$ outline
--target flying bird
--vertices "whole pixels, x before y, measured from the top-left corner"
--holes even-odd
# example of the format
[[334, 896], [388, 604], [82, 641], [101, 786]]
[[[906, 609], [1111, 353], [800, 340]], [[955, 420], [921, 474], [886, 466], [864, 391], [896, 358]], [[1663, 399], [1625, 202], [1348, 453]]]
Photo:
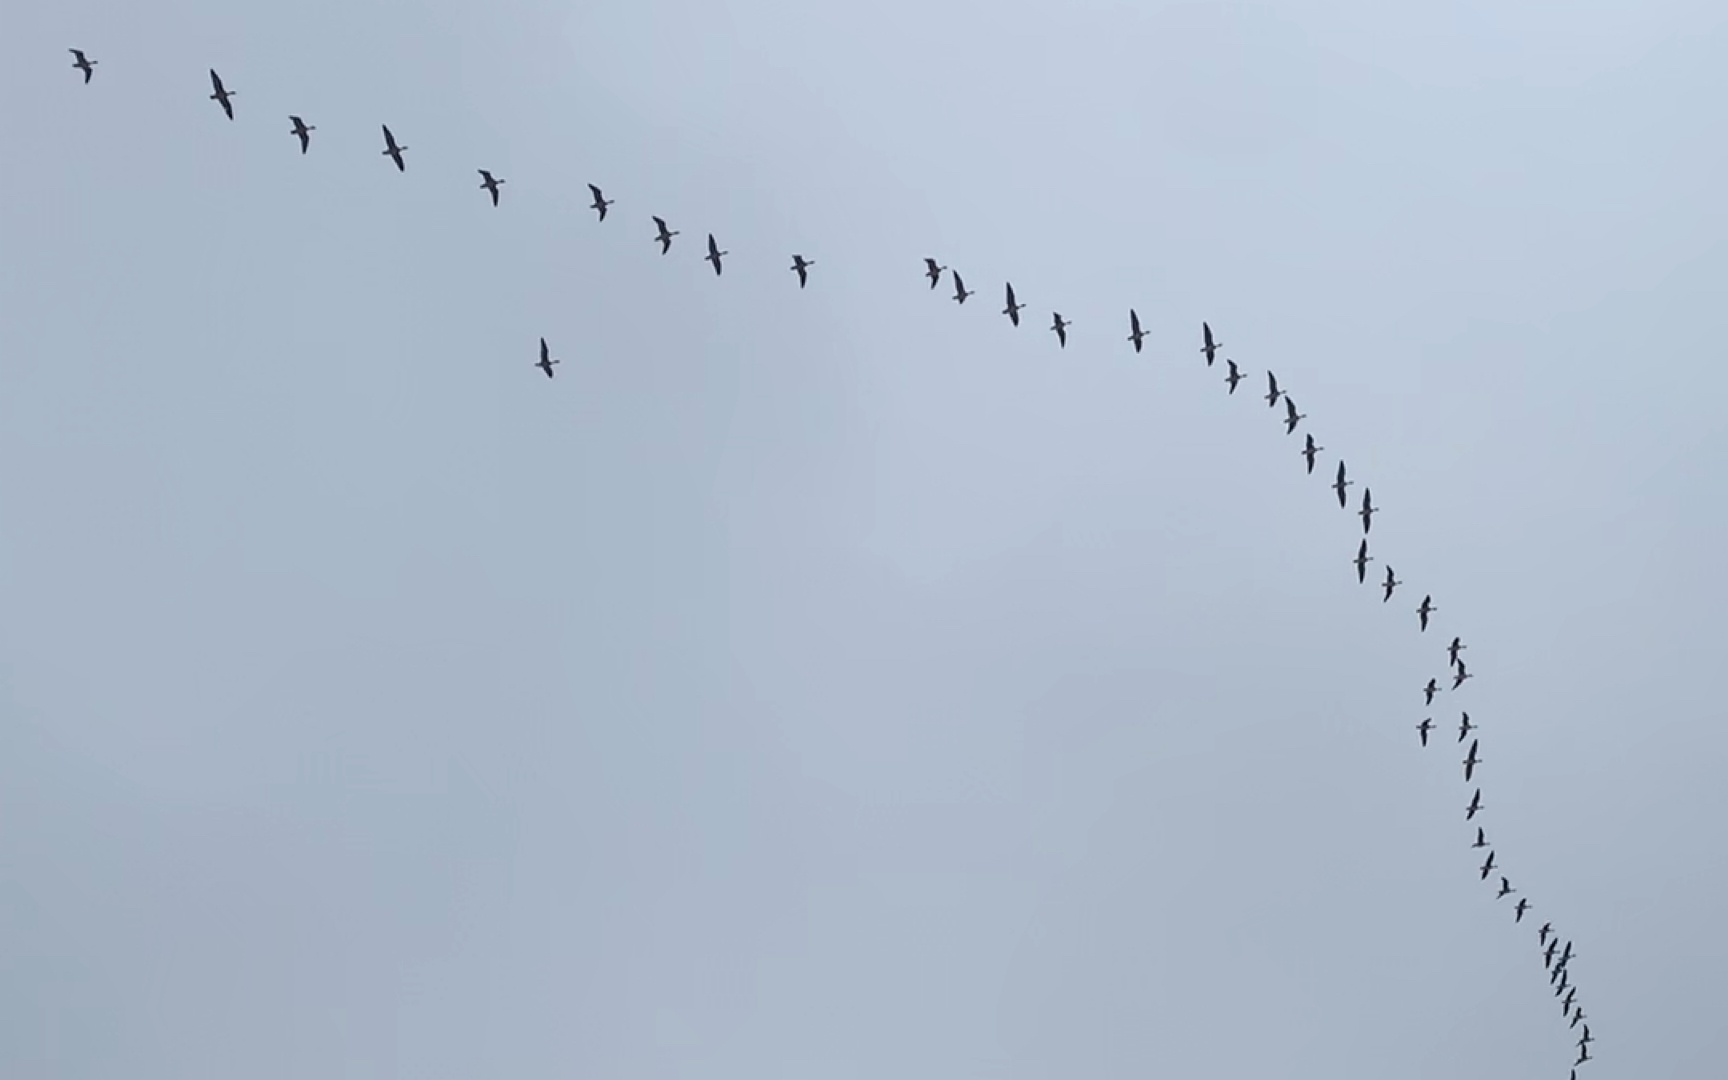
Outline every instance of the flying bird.
[[704, 261], [711, 261], [717, 277], [721, 275], [722, 270], [721, 257], [730, 253], [719, 249], [712, 233], [709, 233], [707, 242], [708, 254], [704, 257]]
[[1466, 679], [1473, 677], [1473, 675], [1467, 671], [1462, 661], [1459, 661], [1456, 667], [1456, 671], [1453, 682], [1452, 689], [1457, 690]]
[[548, 344], [542, 336], [540, 340], [540, 359], [534, 366], [542, 369], [548, 378], [553, 378], [552, 367], [561, 362], [550, 356]]
[[939, 283], [942, 272], [949, 269], [945, 266], [940, 266], [934, 258], [925, 257], [926, 269], [925, 274], [930, 280], [931, 284], [930, 288], [934, 290]]
[[1019, 312], [1025, 305], [1019, 304], [1016, 299], [1015, 293], [1011, 283], [1005, 283], [1006, 305], [1002, 313], [1008, 316], [1012, 324], [1017, 327], [1020, 323]]
[[1496, 900], [1511, 894], [1517, 890], [1511, 887], [1509, 881], [1506, 877], [1502, 876], [1500, 887], [1496, 895]]
[[1463, 712], [1459, 732], [1459, 736], [1457, 741], [1461, 744], [1470, 731], [1479, 729], [1479, 726], [1472, 724], [1467, 712]]
[[1243, 376], [1239, 370], [1237, 364], [1232, 360], [1226, 359], [1228, 370], [1226, 378], [1230, 394], [1234, 394], [1238, 383], [1242, 380]]
[[1527, 898], [1521, 898], [1515, 907], [1515, 923], [1521, 923], [1523, 917], [1525, 913], [1531, 905]]
[[1130, 308], [1130, 324], [1131, 332], [1127, 340], [1131, 342], [1137, 354], [1141, 352], [1144, 335], [1136, 310]]
[[1579, 1040], [1580, 1045], [1586, 1044], [1592, 1041], [1594, 1041], [1590, 1033], [1589, 1026], [1585, 1024]]
[[1478, 786], [1475, 790], [1471, 801], [1466, 808], [1466, 821], [1473, 820], [1474, 816], [1483, 809], [1480, 798], [1480, 789]]
[[1363, 521], [1365, 535], [1370, 531], [1372, 516], [1378, 509], [1371, 504], [1371, 489], [1365, 486], [1361, 509], [1357, 512]]
[[1478, 756], [1479, 739], [1472, 741], [1467, 756], [1463, 759], [1464, 775], [1465, 783], [1472, 780], [1475, 767], [1483, 762]]
[[1346, 488], [1354, 483], [1346, 478], [1346, 464], [1341, 460], [1338, 465], [1335, 482], [1332, 486], [1337, 495], [1338, 501], [1341, 508], [1346, 508]]
[[1581, 1007], [1577, 1007], [1574, 1009], [1572, 1021], [1568, 1028], [1575, 1028], [1579, 1022], [1585, 1018], [1585, 1014]]
[[[1563, 1017], [1570, 1013], [1576, 994], [1576, 987], [1571, 987], [1566, 991], [1564, 999], [1562, 1002], [1563, 1009], [1562, 1013]], [[1580, 1046], [1581, 1048], [1586, 1044], [1587, 1040], [1580, 1040]]]
[[1575, 1065], [1580, 1065], [1590, 1060], [1587, 1044], [1580, 1047], [1580, 1053]]
[[1459, 663], [1459, 653], [1468, 647], [1461, 643], [1460, 636], [1455, 636], [1448, 648], [1449, 663], [1456, 667]]
[[973, 293], [965, 289], [961, 276], [956, 272], [952, 272], [951, 275], [955, 284], [955, 294], [953, 298], [957, 303], [963, 304], [968, 296], [973, 295]]
[[798, 274], [801, 289], [806, 286], [808, 269], [815, 265], [814, 261], [805, 259], [801, 254], [793, 254], [793, 263], [790, 269]]
[[306, 125], [300, 116], [290, 115], [290, 119], [293, 125], [290, 134], [298, 137], [304, 155], [309, 148], [310, 132], [316, 130], [315, 126]]
[[1268, 371], [1267, 376], [1269, 389], [1265, 396], [1268, 403], [1269, 408], [1275, 407], [1277, 400], [1282, 394], [1278, 387], [1276, 378], [1274, 373]]
[[68, 50], [75, 58], [73, 67], [83, 72], [85, 85], [89, 83], [93, 75], [93, 68], [99, 62], [89, 60], [81, 49], [72, 48]]
[[1428, 625], [1429, 617], [1439, 609], [1431, 604], [1431, 594], [1427, 594], [1417, 609], [1420, 619], [1420, 630], [1425, 631]]
[[508, 181], [496, 178], [487, 170], [479, 168], [478, 173], [483, 178], [480, 187], [489, 192], [492, 204], [496, 208], [499, 204], [499, 187]]
[[587, 185], [593, 197], [593, 201], [589, 207], [597, 211], [598, 220], [604, 222], [608, 208], [616, 200], [608, 200], [603, 197], [600, 187], [591, 183]]
[[1472, 848], [1482, 848], [1487, 846], [1487, 842], [1485, 838], [1485, 832], [1482, 827], [1478, 827], [1477, 837], [1475, 842], [1472, 844]]
[[1300, 420], [1306, 418], [1306, 414], [1299, 414], [1291, 398], [1286, 394], [1284, 398], [1286, 409], [1286, 415], [1285, 422], [1287, 435], [1294, 432]]
[[1552, 985], [1556, 986], [1555, 995], [1557, 997], [1564, 992], [1569, 985], [1569, 974], [1564, 963], [1557, 963], [1552, 970], [1550, 980]]
[[1209, 324], [1203, 321], [1203, 344], [1200, 350], [1205, 356], [1207, 365], [1213, 366], [1215, 351], [1223, 344], [1214, 340]]
[[229, 119], [233, 120], [233, 108], [230, 99], [238, 93], [227, 90], [218, 74], [212, 68], [209, 72], [214, 92], [210, 95], [210, 99], [218, 101], [221, 107]]
[[1058, 313], [1053, 313], [1053, 322], [1051, 328], [1057, 335], [1060, 347], [1065, 348], [1067, 333], [1067, 327], [1072, 324]]
[[1569, 940], [1565, 945], [1559, 958], [1558, 963], [1563, 966], [1567, 964], [1573, 955], [1572, 942]]
[[1432, 718], [1426, 718], [1416, 726], [1419, 733], [1421, 746], [1426, 747], [1428, 744], [1428, 736], [1433, 727]]
[[1490, 873], [1495, 869], [1494, 860], [1494, 852], [1490, 850], [1488, 857], [1480, 869], [1480, 880], [1486, 881]]
[[405, 163], [401, 155], [410, 148], [404, 145], [398, 145], [393, 134], [387, 125], [381, 125], [387, 147], [381, 152], [382, 156], [388, 156], [393, 160], [400, 172], [405, 172]]
[[[1431, 678], [1423, 689], [1425, 694], [1425, 705], [1431, 705], [1433, 699], [1439, 688], [1436, 678]], [[1362, 543], [1364, 550], [1366, 546], [1366, 539]]]
[[1548, 937], [1553, 931], [1551, 922], [1546, 922], [1539, 929], [1539, 944], [1545, 944]]
[[1311, 433], [1305, 435], [1305, 445], [1300, 454], [1306, 458], [1307, 472], [1310, 476], [1314, 470], [1317, 454], [1326, 448], [1317, 445]]
[[1388, 565], [1386, 568], [1386, 577], [1383, 585], [1384, 591], [1383, 602], [1389, 601], [1395, 588], [1403, 583], [1395, 578], [1392, 568]]
[[1374, 560], [1367, 553], [1367, 542], [1365, 538], [1361, 543], [1357, 554], [1354, 560], [1358, 573], [1359, 583], [1365, 583], [1366, 564]]
[[667, 223], [660, 216], [651, 216], [657, 227], [657, 233], [655, 240], [661, 245], [663, 256], [667, 253], [671, 245], [672, 237], [680, 234], [677, 230], [668, 230]]
[[1558, 949], [1559, 943], [1556, 937], [1554, 941], [1550, 942], [1543, 955], [1545, 968], [1552, 969], [1554, 957]]

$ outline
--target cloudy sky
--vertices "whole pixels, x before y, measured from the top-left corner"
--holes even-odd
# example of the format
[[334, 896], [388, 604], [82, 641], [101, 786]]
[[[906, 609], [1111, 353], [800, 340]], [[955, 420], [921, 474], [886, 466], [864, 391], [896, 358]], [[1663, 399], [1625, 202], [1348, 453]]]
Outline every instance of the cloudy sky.
[[[1707, 2], [1208, 3], [754, 2], [153, 4], [11, 4], [0, 23], [0, 919], [0, 1075], [22, 1078], [993, 1077], [1563, 1078], [1574, 1051], [1537, 955], [1534, 922], [1569, 935], [1602, 1076], [1700, 1076], [1719, 1066], [1728, 893], [1722, 550], [1728, 549], [1727, 188], [1728, 13]], [[1532, 916], [1521, 926], [1478, 874], [1453, 728], [1464, 709], [1482, 726], [1483, 825]], [[1370, 553], [1406, 582], [1389, 604], [1354, 579], [1360, 524], [1325, 487], [1340, 453], [1380, 506]], [[1250, 379], [1233, 398], [1196, 351], [1205, 318]], [[1311, 418], [1291, 437], [1259, 397], [1269, 367]], [[1422, 708], [1455, 633], [1477, 678]], [[978, 296], [961, 308], [919, 276], [924, 255], [959, 269]], [[238, 92], [233, 123], [208, 98], [211, 66]], [[405, 175], [380, 156], [383, 122], [409, 147]], [[1018, 330], [999, 314], [1004, 279], [1031, 308]], [[718, 280], [698, 256], [710, 230], [731, 253]], [[550, 383], [531, 367], [541, 335], [563, 361]], [[618, 201], [603, 224], [585, 206], [590, 180]], [[1131, 304], [1151, 334], [1139, 357], [1124, 342]], [[478, 167], [508, 179], [499, 209], [478, 188]], [[1297, 453], [1305, 429], [1326, 448], [1312, 477]], [[1448, 730], [1423, 752], [1412, 728], [1426, 715]], [[1424, 636], [1412, 610], [1425, 591], [1441, 610]], [[1047, 329], [1053, 309], [1074, 321], [1065, 351]], [[682, 232], [662, 258], [648, 215]], [[318, 127], [302, 157], [287, 115]], [[100, 62], [84, 86], [65, 48]], [[818, 264], [800, 293], [790, 254]]]

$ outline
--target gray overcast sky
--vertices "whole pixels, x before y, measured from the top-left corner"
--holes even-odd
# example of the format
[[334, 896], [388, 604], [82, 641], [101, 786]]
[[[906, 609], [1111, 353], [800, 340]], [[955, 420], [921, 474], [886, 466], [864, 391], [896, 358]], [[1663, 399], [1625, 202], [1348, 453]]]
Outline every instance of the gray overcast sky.
[[[0, 9], [0, 1075], [8, 1078], [935, 1077], [1564, 1078], [1572, 1044], [1537, 958], [1533, 921], [1569, 934], [1604, 1076], [1699, 1077], [1721, 1068], [1728, 746], [1718, 688], [1727, 534], [1726, 12], [1719, 3], [869, 3], [802, 2], [126, 4], [103, 0]], [[1482, 725], [1483, 824], [1533, 916], [1522, 927], [1477, 877], [1454, 735], [1421, 752], [1411, 727], [1426, 714], [1451, 729], [1464, 708]], [[1359, 524], [1325, 489], [1340, 452], [1380, 505], [1371, 554], [1407, 582], [1390, 605], [1353, 580]], [[1313, 477], [1259, 394], [1271, 366], [1326, 450]], [[1424, 712], [1419, 691], [1458, 632], [1477, 677]], [[1206, 318], [1251, 379], [1234, 398], [1195, 350]], [[957, 267], [980, 295], [960, 309], [918, 276], [925, 254]], [[1005, 277], [1032, 308], [1018, 331], [998, 314]], [[207, 97], [212, 65], [238, 93], [232, 124]], [[410, 148], [405, 176], [380, 157], [382, 121]], [[732, 253], [718, 281], [698, 257], [708, 230]], [[550, 384], [530, 366], [542, 334], [564, 362]], [[1141, 357], [1123, 341], [1130, 304], [1152, 334]], [[618, 200], [603, 225], [585, 207], [589, 180]], [[683, 232], [666, 258], [651, 243], [653, 213]], [[497, 210], [476, 187], [482, 166], [509, 180]], [[309, 155], [287, 134], [289, 112], [318, 126]], [[73, 44], [100, 62], [89, 87], [68, 66]], [[804, 293], [787, 268], [794, 250], [818, 262]], [[1426, 591], [1441, 611], [1424, 637], [1411, 609]], [[1065, 352], [1047, 329], [1053, 307], [1075, 321]]]

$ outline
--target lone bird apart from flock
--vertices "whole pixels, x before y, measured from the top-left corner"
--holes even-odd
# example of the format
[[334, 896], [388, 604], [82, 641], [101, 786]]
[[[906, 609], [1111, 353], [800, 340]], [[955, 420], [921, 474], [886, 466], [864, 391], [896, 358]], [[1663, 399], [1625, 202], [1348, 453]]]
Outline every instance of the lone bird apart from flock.
[[550, 357], [549, 347], [543, 336], [540, 340], [540, 360], [534, 365], [544, 371], [545, 375], [549, 378], [553, 377], [552, 367], [561, 361]]
[[1142, 329], [1136, 310], [1130, 308], [1130, 334], [1127, 340], [1132, 344], [1137, 355], [1142, 351], [1142, 344], [1145, 334]]
[[1002, 312], [1008, 317], [1013, 325], [1018, 327], [1020, 323], [1019, 312], [1026, 306], [1017, 302], [1016, 296], [1011, 282], [1005, 284], [1005, 293], [1006, 305]]
[[1053, 312], [1053, 320], [1051, 328], [1057, 335], [1060, 347], [1065, 348], [1067, 337], [1067, 329], [1071, 322], [1063, 318], [1059, 312]]
[[616, 201], [604, 199], [600, 188], [589, 182], [588, 187], [593, 197], [593, 201], [589, 208], [596, 210], [599, 221], [604, 221], [606, 216], [607, 208]]
[[1203, 322], [1203, 343], [1200, 351], [1205, 355], [1207, 366], [1213, 366], [1215, 353], [1222, 343], [1215, 341], [1208, 323]]
[[507, 181], [494, 177], [487, 169], [478, 169], [478, 173], [483, 178], [480, 187], [489, 192], [492, 204], [496, 208], [499, 204], [499, 187]]
[[405, 164], [402, 155], [409, 147], [397, 143], [393, 134], [387, 125], [381, 125], [386, 145], [385, 149], [381, 151], [381, 155], [390, 157], [400, 172], [405, 172]]
[[303, 156], [309, 148], [310, 132], [316, 130], [315, 126], [306, 125], [301, 117], [294, 115], [289, 116], [293, 126], [290, 133], [299, 139]]
[[800, 254], [793, 254], [793, 263], [790, 269], [798, 274], [800, 289], [806, 287], [809, 268], [815, 265], [814, 260], [807, 260]]
[[93, 68], [99, 62], [88, 59], [82, 50], [72, 48], [68, 50], [76, 58], [71, 66], [83, 72], [83, 80], [85, 84], [89, 83], [93, 75]]
[[237, 92], [227, 90], [218, 74], [212, 68], [209, 73], [214, 92], [210, 96], [211, 100], [217, 100], [229, 120], [233, 120], [234, 116], [230, 98], [237, 96]]
[[934, 258], [926, 257], [924, 261], [926, 265], [925, 274], [931, 282], [930, 289], [934, 290], [939, 284], [942, 272], [949, 268], [939, 265]]
[[703, 259], [712, 263], [716, 276], [720, 276], [722, 272], [721, 257], [730, 253], [719, 249], [713, 234], [709, 233], [707, 239], [708, 254]]
[[651, 216], [657, 228], [656, 242], [660, 243], [663, 255], [667, 253], [671, 245], [672, 237], [680, 234], [675, 230], [669, 230], [664, 219], [658, 216]]

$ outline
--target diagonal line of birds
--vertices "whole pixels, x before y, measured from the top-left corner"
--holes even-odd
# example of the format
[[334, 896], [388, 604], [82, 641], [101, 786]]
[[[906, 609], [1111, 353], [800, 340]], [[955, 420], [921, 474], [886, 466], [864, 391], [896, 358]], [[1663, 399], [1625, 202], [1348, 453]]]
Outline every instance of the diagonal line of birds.
[[[1593, 1038], [1569, 971], [1574, 945], [1567, 939], [1563, 945], [1551, 921], [1544, 921], [1537, 930], [1537, 947], [1569, 1031], [1579, 1031], [1572, 1080], [1576, 1080], [1578, 1067], [1594, 1059], [1589, 1051]], [[1510, 909], [1518, 925], [1534, 906], [1502, 873], [1483, 826], [1477, 825], [1472, 849], [1488, 849], [1478, 873], [1483, 883], [1497, 877], [1496, 902], [1520, 895]], [[1460, 654], [1468, 648], [1456, 634], [1446, 646], [1447, 674], [1451, 679], [1450, 691], [1442, 689], [1440, 677], [1431, 677], [1421, 689], [1427, 709], [1441, 692], [1456, 692], [1473, 676]], [[1374, 506], [1370, 489], [1364, 484], [1357, 514], [1361, 519], [1363, 533], [1353, 560], [1359, 584], [1367, 585], [1371, 524], [1380, 507]], [[1264, 398], [1270, 410], [1284, 404], [1283, 426], [1289, 436], [1306, 417], [1268, 369]], [[1458, 724], [1457, 744], [1471, 739], [1461, 763], [1464, 783], [1470, 786], [1485, 760], [1479, 756], [1480, 739], [1470, 737], [1479, 728], [1464, 711]], [[957, 306], [977, 293], [967, 288], [959, 271], [924, 256], [924, 274], [932, 292], [941, 286], [944, 273], [950, 278]], [[239, 97], [213, 68], [209, 71], [210, 97], [230, 121], [235, 120], [234, 98]], [[399, 172], [406, 172], [408, 144], [400, 143], [388, 125], [381, 124], [382, 150]], [[317, 127], [292, 114], [287, 133], [296, 138], [302, 155], [309, 151]], [[1202, 322], [1200, 351], [1208, 368], [1213, 366], [1223, 345], [1207, 322]], [[1348, 488], [1355, 484], [1340, 458], [1331, 486], [1341, 509], [1349, 510]], [[651, 239], [665, 256], [681, 231], [670, 228], [663, 216], [651, 215], [656, 230]], [[1012, 283], [1005, 283], [1003, 315], [1017, 328], [1026, 305], [1019, 301]], [[723, 274], [723, 259], [731, 253], [720, 248], [713, 233], [707, 233], [704, 261], [710, 263], [717, 278]], [[505, 179], [479, 168], [480, 188], [497, 208]], [[603, 223], [616, 200], [606, 198], [601, 188], [589, 182], [590, 208]], [[560, 360], [553, 356], [547, 340], [542, 336], [535, 366], [551, 379]], [[1428, 593], [1415, 608], [1418, 632], [1425, 633], [1438, 609]], [[1307, 432], [1300, 452], [1310, 476], [1314, 473], [1318, 456], [1325, 449]], [[1140, 355], [1146, 335], [1137, 311], [1130, 307], [1128, 343]], [[806, 288], [815, 261], [793, 253], [790, 271], [796, 274], [800, 290]], [[1384, 564], [1384, 577], [1377, 582], [1385, 604], [1403, 583], [1390, 565]], [[1247, 375], [1232, 358], [1224, 358], [1227, 393], [1233, 395]], [[1073, 322], [1054, 311], [1049, 329], [1055, 334], [1059, 348], [1065, 349]], [[72, 67], [82, 73], [84, 85], [91, 83], [97, 62], [74, 47]], [[1477, 785], [1463, 811], [1467, 824], [1484, 811], [1481, 788]], [[1420, 747], [1428, 749], [1436, 726], [1431, 716], [1416, 725]]]

